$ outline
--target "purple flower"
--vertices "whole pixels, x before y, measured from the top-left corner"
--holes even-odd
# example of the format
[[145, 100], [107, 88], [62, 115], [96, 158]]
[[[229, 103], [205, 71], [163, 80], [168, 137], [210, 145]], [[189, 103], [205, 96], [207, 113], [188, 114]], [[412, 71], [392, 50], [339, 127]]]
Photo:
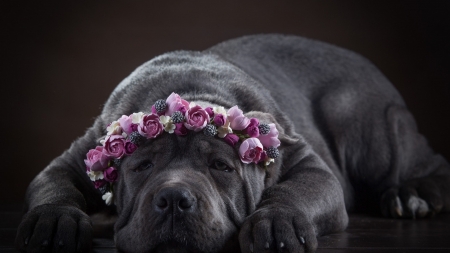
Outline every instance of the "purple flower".
[[224, 138], [223, 137], [224, 141], [233, 147], [234, 147], [235, 144], [239, 141], [239, 137], [237, 135], [233, 134], [227, 134]]
[[109, 182], [113, 182], [117, 181], [118, 177], [118, 174], [117, 169], [113, 168], [115, 167], [110, 167], [103, 171], [104, 175], [104, 179]]
[[141, 120], [138, 127], [138, 131], [141, 135], [146, 137], [149, 138], [155, 138], [162, 133], [164, 128], [162, 124], [160, 123], [159, 116], [156, 114], [151, 114], [149, 115], [144, 115]]
[[205, 109], [205, 110], [208, 114], [210, 117], [211, 119], [214, 115], [214, 112], [212, 107], [208, 107], [206, 108]]
[[183, 114], [185, 114], [187, 110], [185, 106], [182, 106], [178, 108], [177, 111], [179, 111]]
[[183, 136], [187, 134], [188, 133], [188, 129], [185, 127], [183, 123], [175, 123], [176, 127], [174, 131], [175, 134], [179, 136]]
[[104, 145], [103, 153], [104, 153], [109, 156], [112, 157], [119, 159], [125, 154], [125, 138], [121, 135], [111, 135], [106, 137]]
[[242, 162], [247, 164], [252, 162], [257, 163], [259, 162], [261, 158], [261, 154], [264, 152], [263, 147], [263, 146], [259, 140], [260, 139], [254, 138], [249, 138], [242, 142], [242, 143], [239, 148], [239, 150], [240, 158]]
[[279, 131], [277, 130], [275, 124], [272, 123], [267, 125], [271, 126], [270, 127], [270, 132], [266, 135], [259, 135], [258, 138], [264, 147], [277, 147], [280, 145], [280, 141], [278, 138]]
[[118, 120], [118, 122], [121, 128], [125, 133], [130, 134], [133, 132], [137, 131], [138, 127], [138, 123], [139, 123], [143, 114], [144, 113], [140, 112], [138, 113], [134, 113], [128, 116], [124, 115]]
[[178, 94], [174, 93], [172, 93], [166, 100], [167, 105], [168, 105], [165, 115], [170, 116], [174, 113], [172, 112], [178, 111], [182, 112], [184, 114], [189, 106], [189, 102], [188, 102], [185, 100], [181, 99], [181, 98]]
[[137, 148], [137, 147], [138, 146], [133, 143], [129, 141], [126, 141], [125, 144], [125, 152], [127, 155], [131, 155]]
[[94, 183], [94, 187], [97, 189], [102, 187], [108, 182], [102, 179], [99, 180], [97, 180], [92, 183]]
[[215, 114], [214, 120], [214, 124], [219, 127], [224, 125], [225, 124], [225, 120], [226, 120], [223, 114], [217, 114], [216, 116]]
[[108, 166], [109, 158], [106, 154], [103, 153], [103, 149], [105, 149], [101, 146], [97, 146], [95, 149], [91, 149], [87, 154], [87, 159], [84, 160], [85, 163], [88, 171], [92, 170], [93, 171], [98, 171], [102, 170]]
[[267, 156], [266, 150], [265, 152], [264, 150], [261, 154], [260, 161], [262, 161], [266, 160]]
[[131, 132], [135, 132], [138, 131], [138, 124], [132, 124], [131, 127]]
[[184, 124], [187, 129], [197, 132], [203, 129], [210, 120], [209, 114], [203, 109], [201, 107], [197, 105], [189, 109], [185, 114], [186, 121]]
[[259, 135], [259, 130], [258, 126], [259, 124], [259, 120], [255, 118], [251, 118], [250, 120], [250, 124], [248, 126], [245, 130], [246, 133], [251, 137], [258, 137]]
[[250, 120], [246, 117], [243, 114], [242, 110], [239, 109], [238, 106], [234, 106], [228, 110], [228, 115], [227, 119], [230, 123], [230, 127], [234, 130], [243, 130], [250, 124]]

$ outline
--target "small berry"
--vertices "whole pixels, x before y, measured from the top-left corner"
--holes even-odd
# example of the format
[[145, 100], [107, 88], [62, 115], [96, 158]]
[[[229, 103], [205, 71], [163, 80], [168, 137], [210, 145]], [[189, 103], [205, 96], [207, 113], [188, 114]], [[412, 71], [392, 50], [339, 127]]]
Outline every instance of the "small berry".
[[269, 158], [273, 158], [274, 159], [278, 157], [279, 155], [279, 150], [275, 147], [269, 147], [268, 149], [267, 147], [266, 153]]
[[136, 132], [132, 132], [129, 136], [129, 138], [130, 142], [131, 142], [136, 145], [139, 145], [143, 138], [143, 136], [138, 133], [140, 132], [134, 131]]
[[171, 119], [172, 117], [172, 122], [176, 124], [177, 123], [181, 123], [183, 122], [185, 118], [183, 114], [179, 111], [176, 111], [172, 114]]
[[157, 101], [156, 101], [154, 105], [157, 112], [159, 113], [163, 113], [165, 112], [167, 108], [167, 104], [165, 100], [161, 99]]
[[101, 192], [102, 196], [103, 195], [107, 192], [108, 192], [109, 185], [107, 184], [105, 184], [105, 185], [97, 189]]
[[208, 136], [212, 136], [211, 137], [216, 135], [217, 134], [217, 130], [215, 126], [210, 124], [208, 126], [207, 124], [203, 130], [204, 134]]
[[261, 135], [267, 135], [270, 131], [270, 126], [268, 124], [262, 123], [264, 124], [261, 124], [258, 126], [259, 132]]
[[115, 159], [114, 158], [113, 163], [115, 166], [120, 166], [121, 162], [121, 159]]

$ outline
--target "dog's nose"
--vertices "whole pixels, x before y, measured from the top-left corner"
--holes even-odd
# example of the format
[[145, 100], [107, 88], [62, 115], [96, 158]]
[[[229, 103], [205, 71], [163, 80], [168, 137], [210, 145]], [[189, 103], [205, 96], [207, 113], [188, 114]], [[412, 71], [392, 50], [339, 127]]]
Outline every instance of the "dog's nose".
[[154, 199], [154, 203], [155, 207], [158, 211], [164, 212], [168, 212], [172, 210], [176, 212], [184, 213], [193, 211], [196, 205], [196, 199], [187, 189], [181, 188], [167, 187], [160, 190], [156, 195]]

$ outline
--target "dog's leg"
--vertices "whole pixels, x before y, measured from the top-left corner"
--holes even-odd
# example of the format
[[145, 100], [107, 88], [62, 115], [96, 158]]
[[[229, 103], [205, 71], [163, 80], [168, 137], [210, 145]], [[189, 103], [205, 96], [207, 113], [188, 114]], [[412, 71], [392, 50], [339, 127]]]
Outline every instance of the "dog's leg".
[[391, 171], [385, 181], [386, 189], [382, 195], [381, 200], [382, 213], [387, 217], [400, 218], [418, 218], [433, 215], [442, 211], [450, 211], [450, 167], [443, 157], [435, 154], [428, 145], [424, 137], [418, 133], [413, 117], [404, 107], [390, 107], [387, 114], [388, 124], [390, 131], [391, 147], [393, 155]]
[[344, 230], [347, 225], [348, 219], [344, 203], [343, 192], [339, 182], [319, 156], [312, 151], [311, 147], [301, 139], [294, 148], [284, 151], [283, 155], [285, 163], [282, 165], [283, 169], [279, 182], [264, 191], [261, 201], [252, 215], [248, 217], [241, 228], [239, 238], [242, 252], [314, 252], [317, 247], [317, 236], [327, 233]]
[[57, 158], [44, 170], [38, 174], [27, 189], [25, 211], [26, 213], [18, 229], [15, 243], [17, 248], [23, 252], [88, 252], [92, 239], [92, 228], [90, 220], [86, 213], [95, 211], [104, 206], [99, 195], [86, 175], [84, 161], [86, 152], [95, 146], [95, 141], [101, 135], [99, 119], [95, 125], [87, 131], [85, 135], [73, 143], [69, 150], [65, 151], [61, 156]]

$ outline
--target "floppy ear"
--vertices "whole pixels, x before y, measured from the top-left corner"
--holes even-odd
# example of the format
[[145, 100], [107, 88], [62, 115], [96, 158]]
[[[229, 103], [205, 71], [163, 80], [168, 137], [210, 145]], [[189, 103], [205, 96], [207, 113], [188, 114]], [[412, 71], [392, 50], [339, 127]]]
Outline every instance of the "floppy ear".
[[279, 123], [272, 114], [258, 111], [251, 111], [245, 114], [245, 116], [249, 118], [257, 118], [260, 122], [261, 123], [268, 123], [266, 124], [274, 123], [279, 133], [278, 137], [281, 142], [280, 148], [284, 148], [285, 147], [290, 146], [298, 142], [300, 140], [295, 136], [291, 136], [287, 134], [285, 130]]
[[260, 123], [268, 123], [266, 124], [274, 123], [279, 133], [278, 138], [281, 143], [278, 148], [281, 155], [280, 159], [277, 158], [275, 163], [273, 163], [266, 167], [266, 171], [265, 186], [266, 188], [276, 183], [280, 175], [281, 171], [283, 156], [287, 152], [285, 152], [287, 148], [296, 144], [299, 142], [299, 138], [294, 134], [290, 134], [292, 135], [287, 134], [285, 128], [282, 127], [272, 114], [258, 111], [250, 111], [244, 115], [249, 118], [257, 118]]

